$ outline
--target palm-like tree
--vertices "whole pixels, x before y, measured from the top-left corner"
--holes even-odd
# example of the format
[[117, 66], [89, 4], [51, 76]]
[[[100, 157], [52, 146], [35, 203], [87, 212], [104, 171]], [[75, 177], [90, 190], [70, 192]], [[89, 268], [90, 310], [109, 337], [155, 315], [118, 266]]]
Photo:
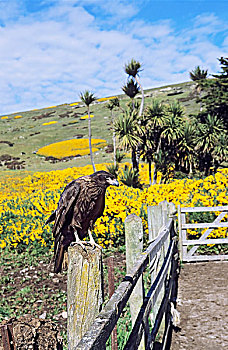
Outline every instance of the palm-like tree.
[[[158, 154], [160, 149], [161, 143], [161, 135], [165, 121], [164, 105], [157, 99], [153, 99], [152, 104], [147, 107], [144, 115], [142, 119], [142, 126], [144, 127], [143, 144], [143, 154], [144, 152], [143, 158], [146, 159], [149, 165], [149, 176], [150, 184], [155, 184], [157, 175], [157, 164]], [[154, 176], [152, 182], [151, 170], [151, 166], [152, 162], [154, 165]]]
[[127, 96], [131, 98], [132, 102], [132, 106], [134, 110], [135, 108], [135, 104], [134, 100], [135, 96], [139, 93], [139, 87], [136, 81], [135, 83], [133, 79], [131, 79], [127, 81], [126, 85], [123, 86], [122, 89]]
[[[112, 127], [114, 124], [114, 119], [113, 110], [120, 107], [119, 100], [117, 97], [112, 99], [111, 99], [107, 105], [107, 108], [111, 111], [111, 115]], [[114, 160], [114, 167], [116, 167], [116, 139], [114, 127], [113, 128], [113, 144]]]
[[95, 101], [96, 99], [96, 98], [93, 93], [92, 93], [87, 90], [83, 93], [80, 93], [80, 98], [83, 103], [87, 106], [88, 120], [88, 127], [89, 145], [91, 161], [93, 168], [94, 172], [96, 172], [95, 164], [94, 162], [92, 148], [92, 143], [91, 139], [92, 139], [91, 125], [90, 108], [91, 103]]
[[127, 110], [114, 121], [114, 129], [120, 141], [120, 147], [121, 147], [125, 150], [129, 149], [130, 147], [132, 154], [132, 164], [134, 169], [138, 170], [137, 164], [136, 161], [136, 148], [137, 146], [141, 141], [140, 137], [141, 131], [137, 121], [137, 112], [135, 111], [129, 112], [131, 111]]
[[161, 136], [163, 147], [163, 151], [167, 151], [169, 155], [170, 160], [175, 165], [175, 169], [178, 170], [179, 166], [179, 162], [178, 151], [180, 143], [183, 137], [183, 126], [184, 128], [183, 119], [183, 110], [178, 102], [174, 101], [167, 108], [165, 116], [165, 120], [162, 131]]
[[179, 152], [178, 150], [180, 164], [189, 175], [192, 175], [193, 171], [193, 167], [195, 166], [196, 160], [196, 128], [194, 124], [189, 124], [187, 121], [184, 125], [183, 130], [183, 136], [180, 141], [179, 146]]
[[139, 78], [139, 72], [142, 71], [140, 62], [137, 61], [132, 58], [132, 60], [127, 64], [125, 64], [125, 71], [128, 75], [133, 77], [137, 83], [140, 88], [140, 90], [142, 94], [142, 99], [139, 112], [139, 116], [140, 118], [143, 112], [144, 106], [144, 91]]
[[225, 161], [226, 163], [228, 159], [228, 137], [227, 133], [221, 133], [217, 143], [215, 147], [213, 152], [214, 158], [218, 164], [220, 164]]
[[164, 119], [164, 106], [158, 99], [154, 98], [152, 101], [152, 104], [148, 106], [147, 107], [145, 111], [145, 118], [153, 125], [151, 125], [154, 129], [156, 126], [160, 126], [163, 125]]
[[198, 82], [199, 82], [206, 79], [207, 78], [208, 70], [204, 70], [199, 67], [201, 66], [196, 66], [194, 70], [189, 73], [191, 80]]
[[169, 145], [175, 144], [176, 145], [178, 141], [183, 135], [183, 110], [179, 103], [179, 102], [174, 101], [169, 105], [167, 109], [167, 113], [164, 128], [163, 126], [162, 136], [167, 139]]
[[203, 123], [199, 124], [199, 130], [198, 143], [197, 141], [198, 147], [204, 153], [208, 152], [213, 151], [213, 150], [218, 140], [220, 135], [224, 131], [224, 126], [221, 120], [215, 116], [208, 115], [205, 119], [205, 123]]
[[[141, 63], [137, 61], [132, 58], [131, 61], [126, 64], [125, 65], [125, 73], [128, 74], [129, 77], [133, 77], [134, 81], [135, 80], [139, 87], [142, 94], [142, 97], [138, 116], [139, 120], [143, 114], [144, 104], [144, 91], [139, 78], [139, 72], [142, 71], [141, 67]], [[139, 162], [141, 150], [140, 149], [141, 146], [139, 142], [138, 146], [137, 144], [136, 160], [137, 169], [139, 169]]]
[[[149, 164], [149, 172], [151, 168], [150, 163], [154, 162], [154, 171], [152, 184], [155, 184], [157, 179], [157, 170], [165, 170], [164, 164], [166, 163], [168, 169], [171, 164], [173, 165], [176, 160], [178, 146], [183, 135], [183, 110], [177, 101], [166, 107], [162, 104], [156, 99], [154, 99], [152, 104], [146, 108], [145, 114], [142, 120], [145, 120], [145, 132], [146, 136], [144, 144], [144, 158], [146, 158]], [[149, 174], [150, 180], [152, 176]], [[164, 159], [161, 161], [161, 156]]]
[[[189, 72], [190, 77], [192, 81], [196, 82], [196, 91], [200, 99], [201, 96], [201, 93], [203, 85], [203, 84], [207, 78], [208, 70], [204, 70], [199, 67], [201, 66], [197, 66], [193, 71]], [[202, 109], [202, 105], [200, 100], [200, 110]]]
[[205, 119], [205, 123], [200, 123], [198, 127], [197, 150], [201, 153], [200, 164], [200, 170], [204, 170], [206, 176], [207, 174], [208, 176], [210, 167], [212, 166], [215, 159], [215, 150], [218, 145], [221, 134], [225, 133], [224, 125], [222, 122], [222, 120], [215, 116], [211, 116], [210, 113]]

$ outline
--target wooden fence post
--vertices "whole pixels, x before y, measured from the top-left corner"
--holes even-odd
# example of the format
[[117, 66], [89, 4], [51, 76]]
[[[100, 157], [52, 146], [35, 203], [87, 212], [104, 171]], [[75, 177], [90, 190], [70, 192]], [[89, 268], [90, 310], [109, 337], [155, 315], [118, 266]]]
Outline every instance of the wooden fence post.
[[181, 261], [185, 261], [187, 256], [187, 247], [185, 246], [183, 246], [183, 241], [185, 241], [187, 237], [187, 230], [185, 229], [183, 229], [183, 224], [186, 224], [186, 215], [185, 211], [184, 213], [181, 212], [181, 208], [179, 204], [178, 207], [178, 217], [179, 235], [179, 241], [180, 259]]
[[68, 262], [69, 260], [67, 283], [67, 305], [68, 317], [67, 324], [68, 346], [68, 350], [76, 349], [77, 345], [92, 323], [98, 314], [100, 310], [103, 301], [102, 270], [102, 253], [100, 249], [92, 247], [88, 245], [85, 252], [80, 245], [76, 245], [68, 247]]
[[[162, 224], [161, 226], [167, 225], [169, 217], [169, 203], [165, 200], [161, 202], [160, 201], [159, 206], [161, 206], [162, 220]], [[170, 241], [168, 240], [166, 240], [165, 244], [164, 242], [163, 253], [163, 258], [164, 258], [167, 252]], [[161, 264], [162, 266], [162, 261]]]
[[[125, 220], [125, 233], [126, 255], [126, 269], [128, 274], [137, 261], [139, 257], [143, 250], [143, 227], [141, 218], [140, 218], [134, 214], [130, 214]], [[129, 299], [130, 308], [132, 323], [132, 327], [133, 327], [143, 302], [144, 295], [143, 282], [142, 275], [138, 281]], [[142, 350], [145, 349], [145, 338], [143, 337], [138, 349]]]
[[[173, 203], [169, 203], [165, 200], [161, 202], [156, 206], [148, 206], [148, 217], [149, 239], [150, 242], [154, 240], [158, 235], [161, 228], [167, 224], [170, 215], [173, 211]], [[153, 269], [151, 273], [151, 284], [154, 280], [163, 263], [166, 254], [168, 250], [169, 243], [171, 242], [167, 239], [162, 248], [159, 254], [153, 263]], [[158, 296], [156, 305], [154, 307], [153, 311], [151, 315], [151, 320], [153, 324], [155, 320], [158, 310], [163, 298], [165, 290], [164, 285]], [[160, 328], [160, 333], [164, 332], [165, 326], [165, 318], [163, 318]]]
[[149, 242], [151, 242], [157, 238], [159, 230], [161, 228], [162, 224], [162, 210], [161, 206], [157, 205], [159, 206], [149, 206], [148, 209], [148, 218], [149, 236]]
[[[114, 266], [114, 257], [112, 256], [111, 255], [108, 259], [108, 286], [109, 298], [110, 300], [115, 290], [115, 285]], [[111, 349], [114, 350], [118, 350], [117, 331], [117, 325], [116, 325], [113, 330], [111, 334]]]
[[179, 239], [179, 244], [178, 242], [179, 247], [180, 261], [183, 261], [183, 240], [182, 233], [181, 216], [181, 208], [179, 204], [178, 207], [178, 223]]
[[[175, 218], [177, 213], [177, 210], [175, 205], [172, 201], [171, 203], [168, 203], [168, 214], [169, 218], [172, 217], [170, 218]], [[176, 228], [176, 221], [174, 221], [174, 228]]]
[[168, 202], [165, 200], [161, 202], [160, 201], [159, 206], [161, 206], [162, 214], [162, 224], [165, 225], [167, 224], [168, 220], [168, 214], [169, 216], [168, 207]]

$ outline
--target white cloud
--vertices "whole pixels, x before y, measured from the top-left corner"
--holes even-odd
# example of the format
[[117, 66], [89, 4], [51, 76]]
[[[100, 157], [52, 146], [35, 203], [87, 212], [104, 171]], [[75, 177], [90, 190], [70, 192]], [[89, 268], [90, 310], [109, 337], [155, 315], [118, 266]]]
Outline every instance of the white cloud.
[[[21, 9], [14, 5], [14, 11], [3, 18], [5, 26], [0, 28], [0, 62], [1, 66], [0, 75], [1, 82], [0, 93], [1, 105], [0, 114], [75, 101], [79, 99], [79, 92], [89, 88], [99, 97], [120, 93], [126, 77], [123, 68], [124, 64], [133, 57], [143, 63], [143, 70], [141, 77], [143, 84], [147, 88], [164, 84], [189, 80], [189, 70], [193, 69], [196, 65], [200, 65], [212, 72], [218, 71], [216, 58], [224, 55], [225, 51], [214, 43], [211, 37], [214, 32], [218, 33], [223, 31], [223, 27], [220, 28], [221, 23], [217, 17], [208, 15], [197, 17], [194, 21], [192, 27], [176, 33], [173, 24], [169, 21], [162, 21], [154, 23], [146, 23], [142, 20], [130, 19], [137, 12], [137, 2], [126, 7], [123, 1], [96, 1], [96, 6], [101, 6], [112, 18], [117, 18], [118, 14], [117, 10], [119, 5], [120, 10], [116, 27], [105, 29], [95, 14], [95, 10], [89, 13], [84, 6], [95, 2], [91, 0], [69, 1], [56, 1], [55, 5], [44, 10], [22, 16]], [[18, 16], [18, 21], [13, 17], [16, 12]], [[197, 36], [197, 27], [201, 33]], [[225, 37], [223, 43], [227, 45]], [[123, 18], [129, 19], [123, 22]]]

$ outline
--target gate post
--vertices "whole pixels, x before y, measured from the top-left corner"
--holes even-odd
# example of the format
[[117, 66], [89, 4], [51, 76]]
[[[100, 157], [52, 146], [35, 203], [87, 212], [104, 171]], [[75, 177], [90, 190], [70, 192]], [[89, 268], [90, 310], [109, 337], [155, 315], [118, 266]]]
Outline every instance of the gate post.
[[185, 261], [187, 257], [187, 247], [185, 246], [183, 246], [183, 241], [187, 239], [187, 230], [182, 228], [182, 225], [186, 223], [186, 213], [183, 213], [182, 214], [180, 205], [178, 205], [178, 218], [179, 236], [179, 243], [180, 259], [181, 261]]
[[102, 251], [96, 247], [86, 246], [86, 253], [80, 245], [76, 244], [68, 248], [68, 259], [69, 263], [67, 281], [67, 308], [68, 316], [67, 325], [68, 349], [76, 349], [78, 343], [89, 328], [99, 312], [103, 301], [102, 269]]

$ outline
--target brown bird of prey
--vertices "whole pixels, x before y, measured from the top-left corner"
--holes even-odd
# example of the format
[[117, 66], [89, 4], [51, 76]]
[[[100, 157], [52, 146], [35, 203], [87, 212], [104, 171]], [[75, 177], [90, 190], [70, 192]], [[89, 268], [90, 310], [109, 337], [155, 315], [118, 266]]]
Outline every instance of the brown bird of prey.
[[69, 183], [65, 188], [59, 200], [57, 208], [48, 219], [45, 224], [55, 221], [53, 228], [53, 235], [55, 239], [54, 250], [54, 272], [61, 272], [62, 264], [64, 256], [64, 252], [66, 252], [69, 245], [73, 242], [80, 244], [85, 249], [82, 245], [86, 243], [81, 240], [88, 235], [90, 239], [89, 243], [94, 246], [97, 246], [92, 236], [91, 231], [95, 222], [103, 213], [105, 206], [105, 193], [108, 186], [112, 185], [119, 186], [118, 182], [113, 175], [105, 171], [99, 171], [90, 175], [81, 177]]

